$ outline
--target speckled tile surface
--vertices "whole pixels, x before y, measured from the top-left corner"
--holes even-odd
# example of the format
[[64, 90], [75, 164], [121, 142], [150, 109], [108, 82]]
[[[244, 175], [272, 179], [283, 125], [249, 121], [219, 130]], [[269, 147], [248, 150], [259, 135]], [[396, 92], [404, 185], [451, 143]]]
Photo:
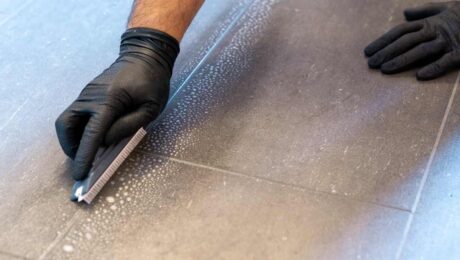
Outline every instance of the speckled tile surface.
[[[92, 207], [82, 209], [75, 224], [55, 247], [45, 257], [52, 259], [87, 259], [94, 255], [101, 259], [359, 259], [390, 259], [399, 244], [402, 230], [409, 214], [401, 211], [345, 200], [340, 197], [309, 192], [249, 177], [231, 175], [226, 173], [176, 162], [141, 153], [133, 155]], [[381, 230], [385, 230], [386, 243], [381, 243]]]
[[[420, 83], [415, 80], [413, 71], [394, 76], [385, 76], [369, 69], [361, 51], [367, 43], [391, 26], [401, 22], [402, 4], [398, 1], [370, 1], [365, 5], [357, 5], [354, 0], [340, 1], [308, 1], [286, 0], [270, 6], [253, 5], [251, 15], [244, 16], [226, 39], [223, 47], [214, 53], [206, 65], [198, 72], [157, 127], [151, 130], [149, 141], [142, 147], [144, 151], [161, 154], [237, 172], [301, 186], [313, 190], [318, 190], [403, 209], [410, 209], [429, 157], [456, 78], [455, 73], [436, 81]], [[391, 10], [395, 20], [389, 23], [388, 14], [379, 10]]]
[[[73, 204], [68, 199], [72, 182], [67, 173], [69, 163], [59, 148], [54, 131], [54, 119], [74, 98], [85, 84], [114, 60], [132, 0], [114, 1], [25, 1], [20, 3], [0, 0], [0, 96], [0, 204], [0, 259], [335, 259], [394, 259], [398, 254], [403, 259], [458, 258], [457, 184], [456, 139], [460, 110], [458, 93], [449, 110], [448, 103], [454, 92], [456, 72], [435, 81], [421, 83], [414, 80], [414, 71], [392, 76], [384, 76], [368, 69], [362, 50], [366, 44], [392, 26], [402, 22], [402, 9], [422, 1], [328, 0], [207, 0], [183, 41], [172, 81], [173, 99], [162, 118], [151, 125], [149, 136], [123, 166], [92, 206]], [[446, 110], [450, 112], [442, 137], [439, 130]]]
[[[58, 144], [54, 131], [54, 120], [59, 114], [77, 95], [86, 83], [98, 74], [114, 60], [118, 52], [119, 38], [124, 28], [131, 5], [130, 1], [68, 1], [64, 4], [59, 1], [35, 1], [24, 6], [10, 1], [0, 2], [0, 13], [4, 9], [10, 19], [1, 24], [0, 47], [1, 52], [0, 67], [0, 94], [2, 98], [0, 105], [0, 192], [2, 198], [0, 205], [0, 250], [32, 258], [39, 256], [67, 225], [79, 208], [68, 201], [72, 181], [67, 173], [68, 163]], [[187, 58], [180, 57], [177, 64], [173, 87], [177, 88], [202, 59], [250, 1], [210, 1], [205, 5], [182, 42], [182, 51], [188, 53]]]

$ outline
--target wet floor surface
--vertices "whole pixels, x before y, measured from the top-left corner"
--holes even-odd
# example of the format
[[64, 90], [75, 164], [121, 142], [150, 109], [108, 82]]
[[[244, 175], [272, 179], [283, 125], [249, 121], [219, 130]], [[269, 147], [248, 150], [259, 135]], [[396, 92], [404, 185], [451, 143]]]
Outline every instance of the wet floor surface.
[[402, 10], [421, 1], [294, 0], [207, 0], [184, 39], [172, 81], [172, 100], [161, 118], [150, 126], [148, 136], [129, 158], [91, 206], [77, 205], [68, 200], [72, 181], [68, 173], [69, 162], [60, 150], [54, 131], [54, 119], [77, 95], [83, 86], [114, 60], [130, 7], [131, 1], [40, 1], [25, 1], [20, 5], [12, 1], [0, 1], [1, 50], [0, 69], [0, 93], [4, 98], [0, 105], [0, 259], [457, 259], [460, 255], [457, 241], [460, 237], [459, 149], [460, 97], [457, 92], [457, 72], [431, 82], [417, 82], [412, 71], [389, 77], [368, 69], [361, 50], [366, 44], [392, 26], [402, 22]]

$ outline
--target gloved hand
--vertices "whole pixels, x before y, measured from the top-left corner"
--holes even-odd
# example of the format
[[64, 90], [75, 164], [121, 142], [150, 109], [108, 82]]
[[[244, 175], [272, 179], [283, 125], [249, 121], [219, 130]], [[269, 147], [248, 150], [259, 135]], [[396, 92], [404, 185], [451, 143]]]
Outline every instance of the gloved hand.
[[166, 105], [169, 95], [169, 85], [174, 63], [179, 51], [179, 44], [174, 38], [160, 31], [144, 28], [133, 28], [127, 30], [122, 36], [119, 56], [115, 62], [92, 81], [84, 88], [77, 99], [60, 115], [55, 124], [58, 138], [61, 146], [65, 153], [74, 160], [72, 170], [73, 179], [82, 180], [87, 176], [98, 148], [102, 145], [109, 145], [133, 134], [140, 128], [146, 125], [156, 118]]
[[432, 63], [419, 70], [416, 75], [418, 80], [427, 80], [436, 78], [444, 74], [450, 70], [460, 65], [460, 2], [451, 1], [442, 3], [432, 3], [419, 7], [405, 10], [404, 15], [408, 22], [397, 26], [373, 42], [365, 48], [365, 55], [369, 57], [368, 64], [370, 68], [379, 69], [384, 73], [390, 74], [402, 71], [417, 63], [431, 61]]

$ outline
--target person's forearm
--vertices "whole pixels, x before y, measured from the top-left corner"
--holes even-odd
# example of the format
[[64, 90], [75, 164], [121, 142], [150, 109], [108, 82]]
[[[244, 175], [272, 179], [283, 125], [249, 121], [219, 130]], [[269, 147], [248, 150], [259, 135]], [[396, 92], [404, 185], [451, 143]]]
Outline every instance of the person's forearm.
[[128, 28], [141, 27], [156, 29], [167, 33], [180, 41], [195, 15], [198, 11], [205, 0], [134, 0], [133, 6], [128, 23]]

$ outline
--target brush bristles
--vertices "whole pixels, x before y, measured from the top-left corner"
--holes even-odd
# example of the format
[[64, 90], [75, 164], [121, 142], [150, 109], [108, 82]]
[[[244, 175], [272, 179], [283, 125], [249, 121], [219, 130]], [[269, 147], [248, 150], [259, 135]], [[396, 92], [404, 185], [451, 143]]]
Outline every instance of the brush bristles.
[[147, 133], [142, 127], [131, 139], [128, 143], [112, 162], [101, 176], [89, 190], [87, 193], [82, 196], [83, 201], [84, 201], [89, 205], [117, 170], [127, 158], [130, 154], [140, 142]]

